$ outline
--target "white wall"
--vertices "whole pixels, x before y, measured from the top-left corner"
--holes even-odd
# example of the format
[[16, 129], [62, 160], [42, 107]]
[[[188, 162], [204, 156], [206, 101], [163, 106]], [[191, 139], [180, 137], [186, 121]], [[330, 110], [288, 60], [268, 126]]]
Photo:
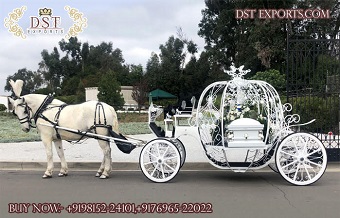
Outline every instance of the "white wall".
[[[132, 98], [132, 86], [121, 86], [121, 93], [123, 96], [125, 102], [124, 107], [126, 109], [131, 108], [135, 108], [135, 110], [138, 106], [137, 102]], [[97, 101], [98, 100], [97, 96], [99, 92], [98, 89], [98, 87], [87, 87], [89, 88], [85, 88], [85, 91], [86, 101], [93, 100]]]
[[96, 101], [98, 100], [97, 96], [99, 91], [98, 92], [98, 87], [87, 87], [89, 88], [85, 88], [86, 101], [88, 101], [92, 100]]
[[1, 104], [5, 105], [8, 110], [9, 105], [8, 104], [8, 100], [7, 96], [0, 96], [0, 104]]

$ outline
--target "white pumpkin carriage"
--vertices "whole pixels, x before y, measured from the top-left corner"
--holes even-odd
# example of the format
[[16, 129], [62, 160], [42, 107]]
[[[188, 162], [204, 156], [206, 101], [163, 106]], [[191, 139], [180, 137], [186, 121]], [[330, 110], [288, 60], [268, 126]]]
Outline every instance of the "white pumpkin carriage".
[[[300, 120], [299, 115], [293, 114], [284, 115], [292, 109], [290, 104], [281, 104], [280, 96], [272, 86], [264, 81], [246, 80], [241, 77], [249, 71], [233, 67], [227, 73], [232, 76], [232, 80], [216, 82], [206, 87], [202, 93], [198, 102], [197, 108], [191, 108], [190, 112], [178, 111], [174, 116], [167, 116], [164, 120], [164, 130], [156, 124], [156, 118], [162, 113], [163, 109], [151, 104], [149, 110], [149, 125], [156, 138], [146, 143], [140, 140], [130, 141], [118, 133], [118, 126], [116, 113], [111, 106], [98, 102], [88, 102], [77, 105], [67, 105], [51, 96], [47, 96], [35, 94], [21, 96], [23, 81], [11, 82], [16, 99], [9, 98], [23, 130], [27, 132], [32, 126], [32, 119], [36, 124], [46, 149], [48, 162], [46, 171], [42, 178], [51, 178], [53, 173], [52, 140], [61, 160], [61, 168], [59, 176], [66, 176], [68, 172], [67, 164], [65, 160], [61, 140], [78, 140], [88, 137], [97, 139], [104, 153], [104, 157], [101, 165], [96, 174], [100, 178], [108, 178], [111, 168], [111, 150], [108, 142], [114, 142], [124, 153], [129, 153], [136, 147], [143, 146], [139, 162], [142, 171], [147, 178], [155, 182], [167, 182], [175, 177], [185, 162], [186, 154], [185, 148], [181, 140], [185, 137], [194, 137], [200, 143], [209, 162], [218, 168], [232, 170], [236, 172], [244, 172], [263, 168], [269, 165], [273, 170], [281, 174], [284, 179], [295, 185], [309, 185], [320, 179], [327, 167], [327, 154], [322, 142], [312, 134], [293, 131], [296, 127], [309, 124], [297, 124]], [[191, 99], [194, 107], [196, 99]]]
[[156, 124], [155, 120], [162, 112], [162, 108], [151, 105], [149, 111], [149, 121], [150, 129], [159, 137], [145, 144], [141, 152], [140, 159], [140, 166], [145, 176], [155, 182], [167, 182], [176, 176], [185, 160], [185, 148], [180, 140], [184, 137], [195, 137], [201, 144], [207, 158], [212, 165], [221, 169], [228, 169], [237, 172], [244, 172], [263, 168], [267, 166], [279, 173], [286, 180], [295, 185], [308, 185], [317, 181], [325, 172], [327, 164], [327, 154], [322, 142], [312, 134], [293, 131], [299, 126], [311, 123], [299, 124], [300, 118], [298, 114], [288, 114], [292, 108], [290, 104], [281, 104], [280, 96], [272, 86], [264, 81], [246, 80], [242, 78], [249, 70], [243, 70], [243, 66], [236, 68], [232, 66], [228, 74], [232, 76], [232, 80], [216, 82], [206, 87], [199, 99], [197, 108], [187, 113], [183, 111], [164, 119], [164, 131]]

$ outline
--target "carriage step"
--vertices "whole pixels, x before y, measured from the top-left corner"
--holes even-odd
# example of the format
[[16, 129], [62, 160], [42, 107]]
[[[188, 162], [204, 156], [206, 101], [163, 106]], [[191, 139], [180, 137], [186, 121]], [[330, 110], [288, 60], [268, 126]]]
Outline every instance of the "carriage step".
[[232, 168], [237, 168], [241, 169], [243, 168], [247, 168], [253, 163], [249, 162], [229, 162], [229, 166]]

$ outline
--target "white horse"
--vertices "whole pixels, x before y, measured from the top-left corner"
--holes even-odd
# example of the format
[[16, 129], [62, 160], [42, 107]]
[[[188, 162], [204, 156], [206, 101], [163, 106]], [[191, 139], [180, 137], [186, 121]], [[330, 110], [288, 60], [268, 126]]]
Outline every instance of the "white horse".
[[[68, 140], [72, 141], [82, 139], [82, 135], [46, 126], [46, 125], [54, 125], [82, 131], [90, 131], [100, 135], [110, 136], [111, 128], [107, 128], [112, 126], [112, 130], [118, 134], [118, 124], [117, 115], [114, 108], [104, 103], [99, 103], [95, 101], [89, 101], [81, 104], [71, 105], [67, 105], [61, 101], [45, 95], [35, 94], [31, 94], [20, 96], [22, 88], [23, 82], [17, 80], [16, 82], [10, 81], [13, 91], [18, 98], [16, 99], [9, 98], [14, 110], [13, 111], [17, 116], [20, 122], [23, 131], [28, 132], [32, 126], [31, 120], [34, 119], [39, 133], [46, 150], [47, 160], [47, 168], [42, 178], [51, 178], [53, 171], [53, 163], [52, 142], [53, 142], [61, 162], [61, 169], [58, 176], [68, 176], [68, 167], [64, 155], [62, 140]], [[104, 140], [97, 140], [104, 154], [104, 157], [100, 167], [95, 176], [104, 179], [109, 177], [112, 161], [110, 143]]]

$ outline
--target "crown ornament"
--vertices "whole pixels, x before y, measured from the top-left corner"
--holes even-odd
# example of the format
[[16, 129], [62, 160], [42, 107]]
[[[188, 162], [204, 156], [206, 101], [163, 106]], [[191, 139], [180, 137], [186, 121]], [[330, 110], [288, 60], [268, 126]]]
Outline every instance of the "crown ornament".
[[45, 7], [46, 8], [40, 9], [39, 10], [39, 16], [51, 16], [52, 14], [52, 9], [49, 9]]
[[242, 79], [244, 75], [245, 75], [252, 70], [248, 69], [249, 70], [243, 70], [244, 66], [245, 65], [243, 65], [238, 68], [235, 67], [234, 63], [232, 63], [231, 67], [230, 65], [230, 70], [225, 70], [223, 71], [232, 77], [232, 79], [236, 79], [237, 78]]

